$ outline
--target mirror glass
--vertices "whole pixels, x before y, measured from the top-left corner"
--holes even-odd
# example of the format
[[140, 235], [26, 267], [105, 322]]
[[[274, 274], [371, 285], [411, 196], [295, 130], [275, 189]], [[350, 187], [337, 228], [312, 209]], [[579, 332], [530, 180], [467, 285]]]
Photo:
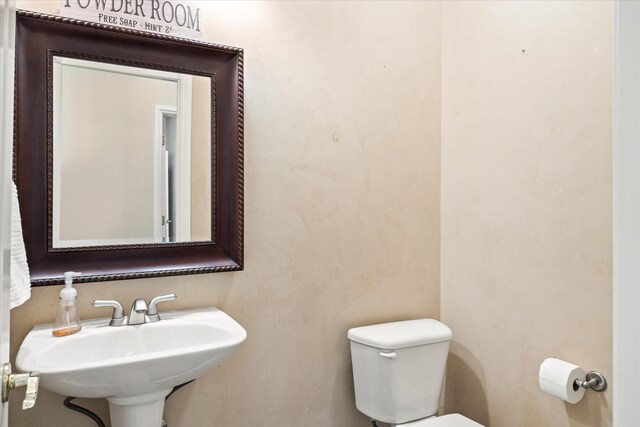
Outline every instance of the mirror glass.
[[211, 79], [208, 77], [55, 56], [53, 62], [53, 143], [52, 242], [54, 248], [206, 241], [211, 241], [212, 204], [211, 173], [212, 166]]

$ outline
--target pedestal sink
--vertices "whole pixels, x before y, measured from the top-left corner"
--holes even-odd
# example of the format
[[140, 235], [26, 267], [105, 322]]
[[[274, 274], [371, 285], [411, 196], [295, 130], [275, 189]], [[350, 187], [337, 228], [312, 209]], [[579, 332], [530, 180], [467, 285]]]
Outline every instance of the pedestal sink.
[[109, 319], [95, 319], [83, 322], [83, 329], [74, 335], [58, 338], [51, 336], [52, 325], [38, 325], [33, 328], [20, 347], [16, 361], [19, 371], [40, 371], [40, 386], [61, 395], [88, 398], [106, 398], [109, 402], [112, 427], [160, 427], [165, 398], [174, 387], [196, 378], [223, 361], [247, 336], [243, 327], [225, 313], [214, 307], [201, 309], [183, 310], [161, 313], [162, 321], [134, 326], [108, 327]]

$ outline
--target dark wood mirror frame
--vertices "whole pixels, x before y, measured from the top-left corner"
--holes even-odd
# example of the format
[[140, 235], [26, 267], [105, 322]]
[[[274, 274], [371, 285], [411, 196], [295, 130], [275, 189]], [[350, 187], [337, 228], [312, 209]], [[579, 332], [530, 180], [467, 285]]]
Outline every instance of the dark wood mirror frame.
[[[16, 78], [14, 176], [18, 190], [27, 257], [33, 286], [63, 284], [63, 272], [71, 270], [83, 272], [78, 282], [87, 282], [243, 270], [243, 49], [160, 35], [19, 10], [16, 25]], [[52, 109], [52, 59], [54, 55], [199, 75], [211, 78], [211, 160], [212, 198], [211, 241], [195, 242], [65, 248], [54, 248], [52, 244], [52, 146], [53, 140]]]

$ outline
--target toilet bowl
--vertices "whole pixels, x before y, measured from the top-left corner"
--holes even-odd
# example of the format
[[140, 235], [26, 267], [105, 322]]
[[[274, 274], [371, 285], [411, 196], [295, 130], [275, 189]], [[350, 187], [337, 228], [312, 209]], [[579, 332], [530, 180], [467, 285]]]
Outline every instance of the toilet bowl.
[[438, 417], [435, 416], [415, 421], [402, 424], [391, 425], [391, 427], [483, 427], [482, 425], [470, 419], [459, 414], [451, 414]]
[[418, 319], [352, 328], [348, 332], [351, 348], [354, 386], [357, 409], [374, 420], [391, 424], [396, 427], [481, 427], [483, 426], [459, 414], [453, 414], [435, 417], [439, 403], [449, 346], [452, 336], [451, 330], [445, 324], [433, 319]]

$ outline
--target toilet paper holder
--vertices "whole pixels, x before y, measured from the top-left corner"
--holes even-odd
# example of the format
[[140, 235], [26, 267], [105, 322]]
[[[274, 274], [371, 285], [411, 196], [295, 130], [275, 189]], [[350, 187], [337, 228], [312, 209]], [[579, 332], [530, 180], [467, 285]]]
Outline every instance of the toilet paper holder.
[[607, 382], [604, 376], [600, 373], [596, 371], [590, 371], [586, 374], [586, 378], [584, 381], [579, 379], [575, 379], [573, 387], [575, 392], [581, 387], [585, 389], [590, 389], [599, 392], [606, 390], [607, 386]]

